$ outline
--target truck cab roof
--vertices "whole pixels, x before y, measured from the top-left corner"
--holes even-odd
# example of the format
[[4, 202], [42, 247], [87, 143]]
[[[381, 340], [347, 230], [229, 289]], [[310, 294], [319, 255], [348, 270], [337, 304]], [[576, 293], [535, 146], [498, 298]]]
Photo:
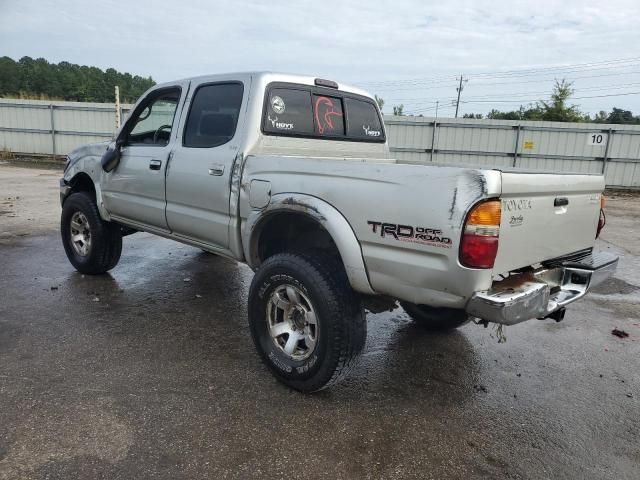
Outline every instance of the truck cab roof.
[[[316, 80], [328, 80], [319, 77], [308, 75], [268, 71], [246, 71], [242, 72], [238, 72], [207, 74], [183, 78], [179, 80], [155, 85], [153, 89], [166, 87], [184, 82], [197, 82], [195, 83], [222, 81], [232, 78], [245, 78], [250, 77], [254, 82], [265, 85], [272, 82], [280, 82], [293, 83], [312, 86], [316, 85]], [[354, 86], [329, 79], [328, 81], [335, 83], [338, 90], [372, 98], [368, 92]]]

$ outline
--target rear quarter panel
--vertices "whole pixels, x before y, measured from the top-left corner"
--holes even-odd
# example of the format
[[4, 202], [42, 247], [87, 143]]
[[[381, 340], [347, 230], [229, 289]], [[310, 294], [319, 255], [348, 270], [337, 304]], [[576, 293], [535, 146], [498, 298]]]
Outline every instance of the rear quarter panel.
[[332, 205], [345, 217], [359, 240], [371, 285], [376, 292], [413, 302], [440, 306], [463, 307], [469, 297], [474, 291], [489, 288], [491, 281], [491, 271], [463, 269], [458, 262], [458, 250], [461, 229], [467, 212], [471, 205], [483, 198], [500, 196], [500, 172], [441, 166], [403, 165], [390, 161], [385, 163], [338, 159], [259, 155], [246, 157], [241, 193], [241, 216], [244, 221], [251, 212], [247, 191], [252, 180], [270, 181], [272, 195], [283, 193], [301, 193], [314, 196]]

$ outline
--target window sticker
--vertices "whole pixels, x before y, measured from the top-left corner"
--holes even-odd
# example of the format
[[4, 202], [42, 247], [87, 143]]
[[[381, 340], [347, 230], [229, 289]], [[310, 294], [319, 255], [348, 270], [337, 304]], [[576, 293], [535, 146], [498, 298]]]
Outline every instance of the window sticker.
[[344, 129], [342, 107], [340, 99], [323, 96], [315, 96], [314, 107], [314, 111], [316, 126], [318, 133], [322, 135], [344, 135]]
[[372, 129], [371, 126], [367, 125], [363, 125], [362, 127], [364, 132], [366, 136], [371, 137], [377, 137], [381, 136], [381, 131], [379, 130]]
[[277, 116], [272, 117], [271, 115], [268, 115], [268, 120], [271, 124], [272, 127], [279, 130], [292, 130], [295, 128], [293, 123], [289, 123], [280, 121], [279, 120]]
[[286, 106], [284, 101], [281, 97], [276, 95], [271, 98], [271, 107], [273, 111], [277, 114], [282, 114], [285, 112]]

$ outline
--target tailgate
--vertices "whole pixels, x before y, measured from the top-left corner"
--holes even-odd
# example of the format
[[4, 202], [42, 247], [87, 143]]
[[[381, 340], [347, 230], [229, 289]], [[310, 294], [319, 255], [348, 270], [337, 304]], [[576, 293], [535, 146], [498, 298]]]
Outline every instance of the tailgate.
[[503, 273], [588, 248], [593, 247], [600, 210], [600, 198], [605, 186], [603, 177], [596, 175], [538, 173], [514, 173], [502, 172], [502, 212], [498, 251], [494, 267], [494, 273]]

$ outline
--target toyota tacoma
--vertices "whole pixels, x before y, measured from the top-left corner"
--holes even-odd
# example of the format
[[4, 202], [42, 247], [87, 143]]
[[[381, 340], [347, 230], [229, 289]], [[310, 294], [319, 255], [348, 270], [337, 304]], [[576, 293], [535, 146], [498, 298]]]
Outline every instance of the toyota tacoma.
[[562, 319], [566, 307], [615, 272], [617, 257], [593, 250], [595, 239], [604, 224], [602, 175], [563, 174], [436, 164], [418, 165], [402, 164], [390, 157], [382, 115], [374, 99], [364, 91], [325, 79], [274, 73], [241, 73], [198, 77], [157, 85], [142, 95], [112, 142], [83, 146], [70, 153], [61, 183], [61, 236], [68, 259], [78, 272], [100, 275], [118, 265], [124, 236], [142, 230], [245, 263], [255, 272], [249, 292], [248, 321], [255, 346], [264, 363], [279, 380], [298, 391], [311, 392], [325, 388], [342, 378], [364, 347], [366, 332], [365, 310], [376, 312], [401, 306], [412, 319], [431, 330], [452, 330], [471, 320], [509, 325], [532, 319]]

